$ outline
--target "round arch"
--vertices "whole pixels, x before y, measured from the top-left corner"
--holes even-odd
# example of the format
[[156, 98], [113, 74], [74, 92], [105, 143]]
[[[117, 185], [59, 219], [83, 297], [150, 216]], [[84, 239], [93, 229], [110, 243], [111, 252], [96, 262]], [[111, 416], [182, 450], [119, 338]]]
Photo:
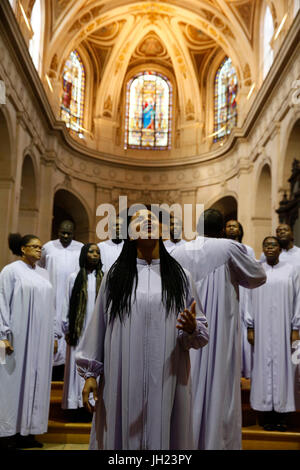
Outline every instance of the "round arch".
[[81, 200], [75, 193], [70, 191], [69, 189], [60, 188], [55, 191], [53, 206], [52, 234], [51, 239], [57, 238], [59, 225], [64, 219], [71, 219], [75, 224], [75, 239], [84, 243], [89, 242], [90, 236], [90, 226], [91, 228], [89, 213], [84, 204]]
[[13, 142], [9, 118], [5, 109], [0, 108], [0, 143], [1, 141], [0, 150], [0, 211], [1, 215], [0, 234], [1, 245], [0, 252], [0, 270], [8, 261], [10, 255], [8, 251], [6, 242], [8, 234], [11, 229], [12, 223], [12, 219], [14, 212], [13, 208], [14, 200], [13, 194], [14, 186], [13, 149]]
[[37, 226], [38, 215], [37, 200], [37, 180], [32, 157], [27, 153], [23, 161], [21, 182], [20, 199], [19, 208], [18, 229], [22, 234], [31, 233], [35, 233]]
[[284, 139], [285, 144], [281, 154], [282, 156], [279, 161], [279, 186], [285, 189], [289, 188], [288, 180], [291, 175], [292, 165], [294, 159], [298, 157], [299, 151], [299, 146], [300, 124], [300, 112], [291, 123], [287, 130], [286, 135], [288, 135], [288, 139]]
[[230, 195], [227, 195], [220, 198], [220, 197], [214, 202], [209, 205], [210, 210], [211, 209], [215, 209], [221, 212], [223, 216], [224, 220], [224, 224], [225, 222], [232, 219], [237, 220], [238, 204], [237, 200], [234, 196]]
[[12, 147], [11, 143], [12, 141], [7, 118], [1, 108], [0, 111], [0, 143], [1, 141], [0, 150], [0, 179], [11, 178], [13, 170], [12, 165]]
[[272, 181], [271, 168], [268, 162], [264, 161], [259, 169], [254, 204], [255, 204], [254, 209], [253, 225], [254, 229], [254, 249], [256, 253], [261, 252], [261, 243], [264, 238], [272, 233]]

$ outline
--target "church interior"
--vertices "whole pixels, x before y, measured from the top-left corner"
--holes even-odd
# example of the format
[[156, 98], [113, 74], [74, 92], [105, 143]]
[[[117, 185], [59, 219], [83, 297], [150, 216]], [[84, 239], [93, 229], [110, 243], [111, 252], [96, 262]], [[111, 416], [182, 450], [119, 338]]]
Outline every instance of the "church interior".
[[[300, 173], [300, 0], [0, 0], [0, 269], [15, 259], [7, 247], [8, 234], [14, 232], [38, 234], [43, 244], [57, 236], [57, 229], [62, 219], [71, 218], [76, 224], [75, 239], [84, 243], [102, 241], [96, 236], [97, 206], [110, 203], [117, 208], [120, 196], [127, 196], [128, 205], [138, 202], [146, 204], [191, 204], [194, 212], [197, 204], [220, 210], [226, 219], [239, 219], [244, 229], [244, 242], [252, 247], [259, 259], [263, 238], [274, 233], [279, 221], [289, 223], [293, 228], [296, 245], [300, 245], [299, 189]], [[61, 397], [61, 383], [52, 384], [49, 433], [43, 440], [61, 445], [87, 445], [91, 423], [64, 423], [58, 403]], [[246, 382], [242, 382], [243, 410], [243, 444], [246, 449], [299, 449], [300, 432], [262, 438], [263, 431], [258, 432], [248, 402], [249, 390]]]

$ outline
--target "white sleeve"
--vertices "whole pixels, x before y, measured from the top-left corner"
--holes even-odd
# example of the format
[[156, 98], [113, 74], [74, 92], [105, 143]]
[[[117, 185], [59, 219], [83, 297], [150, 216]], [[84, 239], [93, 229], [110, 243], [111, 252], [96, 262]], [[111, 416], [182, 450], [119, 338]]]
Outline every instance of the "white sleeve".
[[236, 242], [231, 244], [230, 252], [229, 265], [230, 269], [235, 281], [240, 285], [244, 287], [252, 289], [258, 287], [266, 282], [266, 274], [262, 264], [254, 259], [245, 252], [245, 247], [240, 244]]
[[0, 340], [4, 340], [7, 339], [8, 334], [11, 333], [11, 310], [10, 306], [14, 291], [15, 281], [14, 273], [11, 268], [7, 266], [2, 271], [0, 274]]
[[70, 301], [74, 284], [76, 279], [77, 273], [73, 273], [69, 275], [67, 282], [66, 290], [66, 294], [63, 301], [62, 308], [62, 321], [61, 326], [63, 334], [66, 335], [69, 331], [69, 311]]
[[292, 325], [291, 325], [293, 330], [299, 330], [300, 328], [300, 281], [299, 268], [298, 270], [297, 268], [293, 270], [293, 283], [294, 291], [293, 308], [292, 321]]
[[179, 340], [183, 348], [183, 349], [187, 350], [191, 348], [198, 349], [204, 347], [208, 342], [209, 337], [208, 332], [207, 320], [205, 315], [203, 309], [200, 298], [199, 298], [195, 284], [190, 274], [186, 271], [188, 279], [188, 288], [186, 300], [186, 308], [189, 309], [194, 300], [196, 303], [196, 319], [197, 325], [195, 331], [191, 334], [188, 333], [182, 330], [179, 330]]

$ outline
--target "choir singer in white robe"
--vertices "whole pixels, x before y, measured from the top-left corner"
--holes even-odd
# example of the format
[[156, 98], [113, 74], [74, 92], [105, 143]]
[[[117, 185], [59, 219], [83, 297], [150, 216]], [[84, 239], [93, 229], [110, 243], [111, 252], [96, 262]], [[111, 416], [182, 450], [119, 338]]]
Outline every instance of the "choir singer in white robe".
[[276, 237], [269, 236], [263, 240], [263, 250], [266, 260], [263, 264], [268, 279], [264, 285], [248, 293], [249, 299], [246, 316], [249, 342], [254, 345], [254, 353], [251, 380], [250, 405], [253, 409], [263, 412], [262, 421], [264, 429], [270, 431], [274, 430], [285, 431], [287, 426], [286, 419], [286, 413], [295, 411], [295, 366], [292, 362], [291, 351], [291, 343], [299, 340], [300, 314], [300, 283], [299, 270], [287, 263], [280, 261], [280, 255], [281, 249], [279, 241]]
[[27, 235], [23, 237], [18, 234], [11, 234], [9, 238], [9, 245], [12, 252], [21, 258], [4, 267], [0, 275], [0, 338], [6, 349], [5, 363], [0, 365], [0, 436], [14, 436], [14, 439], [7, 440], [8, 447], [42, 447], [42, 444], [35, 440], [34, 435], [47, 432], [50, 397], [51, 376], [54, 346], [55, 324], [54, 292], [47, 271], [36, 265], [41, 256], [42, 243], [35, 235]]
[[191, 351], [191, 370], [193, 397], [195, 446], [199, 449], [207, 449], [220, 450], [241, 448], [241, 392], [240, 387], [241, 365], [241, 346], [239, 304], [239, 285], [249, 288], [254, 288], [264, 283], [266, 279], [265, 271], [258, 262], [248, 255], [245, 247], [241, 244], [232, 240], [214, 238], [221, 236], [223, 229], [223, 218], [219, 211], [209, 209], [202, 214], [200, 221], [204, 219], [204, 231], [205, 237], [198, 237], [194, 240], [174, 250], [172, 255], [184, 267], [189, 270], [195, 282], [198, 295], [201, 300], [208, 323], [210, 339], [208, 346], [201, 351]]
[[[63, 304], [66, 293], [68, 278], [70, 274], [79, 269], [79, 258], [81, 247], [84, 245], [80, 242], [73, 240], [74, 234], [74, 222], [66, 220], [60, 224], [58, 234], [60, 239], [48, 241], [43, 247], [41, 259], [39, 265], [48, 271], [50, 280], [54, 288], [56, 308], [56, 321], [59, 335], [58, 340], [58, 350], [54, 357], [53, 366], [63, 366], [65, 364], [66, 346], [65, 338], [61, 329]], [[54, 367], [54, 380], [61, 379], [57, 373]]]
[[123, 248], [124, 242], [123, 238], [124, 220], [124, 216], [118, 215], [114, 221], [113, 216], [109, 222], [110, 226], [110, 239], [99, 243], [98, 246], [100, 250], [100, 253], [103, 266], [102, 268], [103, 272], [107, 272], [118, 258]]
[[[130, 450], [193, 449], [192, 426], [192, 416], [194, 412], [191, 405], [189, 349], [205, 346], [208, 340], [206, 319], [201, 310], [200, 302], [196, 294], [196, 303], [193, 297], [193, 284], [190, 276], [168, 253], [159, 235], [159, 223], [157, 218], [150, 210], [142, 209], [134, 214], [129, 225], [131, 239], [125, 240], [121, 255], [103, 279], [92, 318], [79, 344], [76, 360], [80, 374], [86, 379], [83, 395], [84, 402], [89, 409], [88, 396], [93, 391], [96, 402], [96, 412], [94, 416], [90, 444], [90, 449]], [[100, 375], [98, 391], [96, 378]]]
[[[247, 326], [245, 320], [246, 297], [248, 289], [246, 289], [239, 285], [239, 307], [240, 311], [241, 333], [241, 375], [246, 378], [250, 378], [251, 372], [252, 363], [253, 349], [247, 339]], [[234, 240], [242, 243], [244, 233], [241, 223], [236, 220], [230, 220], [226, 222], [225, 229], [225, 234], [226, 238]], [[246, 248], [248, 255], [255, 259], [255, 254], [253, 248], [245, 244], [243, 244]]]
[[[78, 374], [75, 362], [76, 349], [80, 338], [88, 324], [93, 312], [95, 305], [96, 297], [98, 293], [103, 275], [99, 249], [97, 245], [93, 243], [88, 243], [82, 247], [79, 260], [80, 270], [71, 274], [68, 283], [68, 287], [65, 298], [62, 317], [62, 329], [65, 335], [67, 346], [64, 376], [62, 407], [64, 409], [86, 411], [83, 409], [82, 396], [82, 390], [84, 386], [84, 379]], [[78, 414], [76, 412], [74, 418], [79, 417], [84, 417], [84, 413]]]

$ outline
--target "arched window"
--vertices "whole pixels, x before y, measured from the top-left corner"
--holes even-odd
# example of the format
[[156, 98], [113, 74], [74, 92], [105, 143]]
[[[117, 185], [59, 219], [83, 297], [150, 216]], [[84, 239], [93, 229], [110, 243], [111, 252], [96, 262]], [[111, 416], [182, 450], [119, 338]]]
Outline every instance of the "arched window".
[[41, 30], [42, 24], [41, 7], [40, 0], [35, 0], [31, 15], [31, 19], [30, 19], [32, 31], [33, 31], [33, 35], [30, 41], [29, 46], [29, 51], [36, 69], [39, 71], [40, 64], [41, 60], [40, 54], [41, 48]]
[[84, 98], [85, 90], [85, 73], [84, 66], [78, 53], [75, 49], [71, 53], [65, 64], [63, 72], [63, 92], [61, 100], [61, 119], [66, 122], [67, 127], [76, 132], [82, 137], [83, 123]]
[[235, 69], [233, 66], [230, 58], [226, 58], [221, 64], [216, 74], [215, 79], [214, 117], [214, 142], [222, 138], [230, 133], [233, 127], [237, 125], [237, 103], [236, 99], [238, 88], [237, 77]]
[[265, 78], [273, 62], [273, 50], [270, 44], [272, 38], [274, 33], [274, 27], [272, 15], [269, 7], [267, 5], [264, 18], [263, 37], [263, 50], [262, 54], [263, 60], [263, 79]]
[[172, 86], [168, 79], [159, 73], [147, 71], [140, 73], [131, 79], [127, 84], [126, 103], [125, 132], [125, 148], [152, 149], [160, 150], [169, 149], [171, 145], [171, 126], [172, 104]]

